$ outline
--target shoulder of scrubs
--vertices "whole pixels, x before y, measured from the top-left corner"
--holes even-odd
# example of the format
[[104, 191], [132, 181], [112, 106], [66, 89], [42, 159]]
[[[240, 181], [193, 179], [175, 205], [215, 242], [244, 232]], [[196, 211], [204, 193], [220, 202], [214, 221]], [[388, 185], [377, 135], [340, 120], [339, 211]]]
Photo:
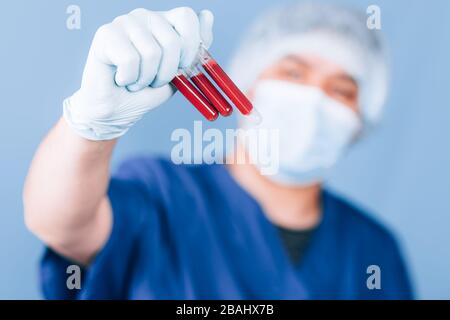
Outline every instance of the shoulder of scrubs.
[[155, 255], [160, 252], [161, 238], [160, 224], [162, 219], [163, 203], [162, 199], [171, 196], [166, 191], [170, 189], [169, 185], [174, 181], [173, 167], [168, 161], [146, 157], [140, 157], [131, 159], [123, 163], [112, 177], [109, 185], [108, 194], [111, 203], [113, 215], [113, 227], [108, 241], [87, 268], [81, 268], [81, 289], [68, 289], [70, 285], [69, 281], [75, 281], [74, 277], [70, 280], [71, 270], [69, 266], [77, 265], [47, 248], [41, 263], [40, 276], [44, 297], [48, 299], [121, 299], [126, 297], [127, 287], [127, 274], [130, 273], [135, 255], [145, 227], [146, 245], [151, 246]]
[[342, 247], [344, 251], [348, 251], [348, 257], [358, 256], [355, 260], [350, 262], [354, 264], [354, 270], [356, 282], [355, 285], [357, 298], [366, 299], [413, 299], [412, 289], [408, 273], [399, 244], [393, 233], [385, 226], [374, 218], [372, 214], [334, 194], [326, 192], [325, 201], [332, 202], [338, 213], [334, 218], [334, 222], [341, 241], [345, 244]]

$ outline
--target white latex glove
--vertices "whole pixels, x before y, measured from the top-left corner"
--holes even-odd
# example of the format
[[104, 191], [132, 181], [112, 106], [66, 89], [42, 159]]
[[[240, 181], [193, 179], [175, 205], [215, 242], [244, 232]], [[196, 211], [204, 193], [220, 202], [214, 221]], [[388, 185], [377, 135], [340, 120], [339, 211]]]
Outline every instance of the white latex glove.
[[202, 42], [207, 48], [211, 45], [213, 38], [212, 34], [213, 16], [210, 11], [204, 10], [197, 15], [191, 8], [182, 7], [164, 12], [157, 12], [144, 9], [137, 9], [126, 15], [118, 17], [111, 23], [100, 27], [93, 40], [83, 75], [81, 87], [74, 95], [64, 101], [64, 117], [68, 124], [81, 136], [90, 140], [110, 140], [120, 137], [148, 111], [167, 101], [175, 91], [169, 83], [181, 68], [190, 66], [195, 58]]

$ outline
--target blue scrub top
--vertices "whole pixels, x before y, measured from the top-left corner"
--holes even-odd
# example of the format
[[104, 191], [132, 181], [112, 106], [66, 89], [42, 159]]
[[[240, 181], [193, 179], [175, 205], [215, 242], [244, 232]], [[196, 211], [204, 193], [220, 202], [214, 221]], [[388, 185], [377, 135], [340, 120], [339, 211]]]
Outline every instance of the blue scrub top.
[[[127, 161], [111, 180], [108, 193], [113, 209], [113, 227], [109, 240], [90, 265], [81, 272], [81, 290], [69, 290], [66, 285], [68, 265], [74, 264], [50, 249], [46, 250], [41, 265], [41, 280], [44, 296], [48, 299], [340, 299], [408, 299], [412, 297], [410, 284], [397, 243], [387, 230], [358, 209], [327, 191], [323, 192], [323, 215], [321, 223], [313, 235], [301, 264], [297, 267], [292, 264], [276, 228], [267, 219], [258, 203], [237, 184], [223, 165], [175, 165], [168, 160], [143, 157]], [[372, 275], [366, 271], [372, 264], [380, 267], [381, 289], [368, 290], [367, 279]]]

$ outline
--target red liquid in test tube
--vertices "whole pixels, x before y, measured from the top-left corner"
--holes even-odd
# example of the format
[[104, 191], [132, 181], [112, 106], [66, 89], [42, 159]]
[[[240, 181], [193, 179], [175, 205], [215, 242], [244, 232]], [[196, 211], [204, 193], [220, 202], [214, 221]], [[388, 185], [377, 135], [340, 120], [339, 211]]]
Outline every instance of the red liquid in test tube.
[[211, 103], [218, 112], [223, 116], [227, 116], [231, 115], [233, 110], [231, 105], [228, 102], [222, 95], [214, 86], [204, 74], [197, 70], [190, 78], [194, 83]]
[[200, 53], [202, 57], [202, 66], [220, 88], [240, 111], [243, 115], [248, 115], [252, 112], [253, 108], [252, 104], [249, 100], [236, 85], [220, 66], [209, 54], [204, 48]]
[[172, 81], [172, 83], [186, 98], [207, 120], [212, 121], [216, 120], [218, 116], [218, 112], [211, 104], [193, 84], [182, 74], [178, 74]]

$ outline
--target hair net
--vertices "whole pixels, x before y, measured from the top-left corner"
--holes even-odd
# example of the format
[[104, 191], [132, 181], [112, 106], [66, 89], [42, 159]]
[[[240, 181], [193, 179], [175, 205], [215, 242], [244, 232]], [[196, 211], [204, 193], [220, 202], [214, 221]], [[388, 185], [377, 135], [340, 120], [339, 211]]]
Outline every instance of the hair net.
[[307, 2], [294, 4], [274, 9], [261, 17], [257, 20], [246, 35], [231, 62], [230, 69], [230, 75], [243, 90], [248, 90], [264, 69], [288, 54], [314, 53], [324, 58], [335, 62], [356, 79], [359, 87], [359, 103], [363, 119], [367, 122], [372, 124], [377, 122], [380, 117], [387, 94], [388, 80], [388, 72], [387, 61], [383, 43], [378, 30], [370, 30], [367, 26], [367, 15], [363, 12], [356, 10], [328, 4], [315, 4]]

